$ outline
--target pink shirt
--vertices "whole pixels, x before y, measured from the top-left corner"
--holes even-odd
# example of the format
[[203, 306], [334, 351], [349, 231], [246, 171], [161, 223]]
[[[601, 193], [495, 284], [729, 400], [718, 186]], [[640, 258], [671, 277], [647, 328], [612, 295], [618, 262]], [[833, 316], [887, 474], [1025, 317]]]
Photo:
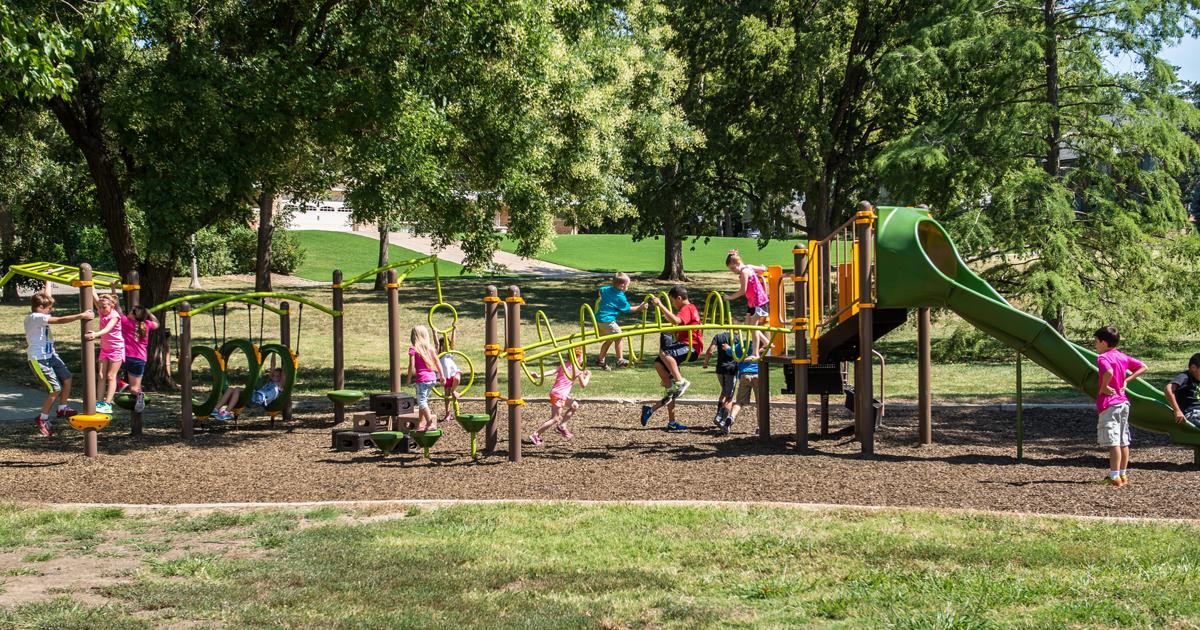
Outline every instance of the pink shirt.
[[143, 322], [146, 327], [146, 334], [144, 338], [139, 340], [137, 333], [138, 322], [122, 313], [121, 318], [121, 334], [124, 341], [126, 358], [145, 361], [147, 357], [147, 350], [150, 332], [158, 326], [155, 322], [150, 320]]
[[1110, 395], [1098, 391], [1096, 407], [1099, 412], [1115, 405], [1128, 402], [1125, 392], [1127, 373], [1145, 367], [1144, 363], [1123, 353], [1116, 349], [1110, 349], [1097, 357], [1100, 378], [1107, 372], [1113, 374], [1108, 385], [1116, 392]]
[[746, 285], [745, 297], [749, 307], [756, 307], [766, 305], [769, 300], [763, 279], [758, 275], [758, 271], [765, 271], [765, 267], [743, 264], [739, 271], [745, 279]]
[[121, 314], [114, 309], [106, 316], [101, 316], [101, 328], [107, 327], [115, 319], [116, 323], [108, 332], [103, 334], [100, 339], [101, 343], [101, 350], [107, 353], [116, 354], [119, 352], [123, 354], [125, 345], [122, 330]]
[[556, 373], [555, 381], [550, 391], [550, 397], [565, 400], [570, 394], [577, 371], [573, 364], [568, 361], [566, 366], [560, 365]]
[[409, 355], [413, 357], [414, 367], [416, 374], [415, 382], [422, 383], [432, 382], [437, 380], [437, 373], [433, 367], [427, 364], [422, 356], [413, 346], [408, 349]]

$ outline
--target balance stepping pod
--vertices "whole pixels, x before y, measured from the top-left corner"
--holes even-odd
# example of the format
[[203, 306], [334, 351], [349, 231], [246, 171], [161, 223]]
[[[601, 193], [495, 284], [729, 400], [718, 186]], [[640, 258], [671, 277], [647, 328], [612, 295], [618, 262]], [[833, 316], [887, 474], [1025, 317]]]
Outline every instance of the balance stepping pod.
[[364, 392], [357, 390], [340, 389], [326, 392], [326, 396], [334, 403], [340, 403], [346, 406], [352, 405], [366, 396]]
[[473, 459], [477, 458], [477, 433], [485, 427], [491, 418], [488, 414], [458, 414], [456, 418], [461, 427], [470, 434], [470, 454]]
[[410, 436], [417, 444], [423, 448], [424, 452], [424, 458], [429, 461], [429, 449], [436, 443], [443, 433], [442, 429], [435, 429], [430, 431], [414, 431], [410, 432]]
[[371, 441], [381, 450], [386, 454], [390, 454], [405, 438], [405, 433], [397, 431], [384, 431], [380, 432], [374, 432], [370, 434]]

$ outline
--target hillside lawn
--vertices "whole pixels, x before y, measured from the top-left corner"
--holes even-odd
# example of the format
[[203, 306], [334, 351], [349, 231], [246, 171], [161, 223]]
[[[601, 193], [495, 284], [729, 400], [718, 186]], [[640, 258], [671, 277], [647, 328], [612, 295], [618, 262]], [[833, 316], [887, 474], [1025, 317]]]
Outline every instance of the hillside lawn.
[[[290, 232], [295, 235], [305, 254], [302, 264], [293, 274], [300, 278], [330, 283], [332, 270], [341, 268], [346, 279], [378, 267], [378, 240], [351, 233], [311, 230], [295, 230]], [[425, 254], [394, 245], [389, 245], [389, 260], [394, 263], [406, 260], [425, 257]], [[460, 265], [443, 260], [438, 262], [440, 274], [457, 277], [463, 269]], [[433, 278], [432, 265], [424, 265], [414, 270], [409, 277], [416, 278]]]
[[[558, 235], [553, 239], [554, 250], [538, 253], [534, 258], [591, 272], [660, 273], [663, 267], [664, 255], [664, 241], [658, 237], [636, 241], [630, 236], [617, 234], [580, 234], [576, 235]], [[747, 263], [762, 265], [780, 265], [791, 269], [793, 261], [792, 249], [798, 240], [777, 240], [769, 242], [761, 250], [754, 238], [724, 237], [686, 237], [683, 248], [684, 267], [687, 273], [726, 271], [725, 258], [730, 249], [737, 248]], [[505, 237], [500, 246], [502, 250], [516, 253], [515, 242]]]

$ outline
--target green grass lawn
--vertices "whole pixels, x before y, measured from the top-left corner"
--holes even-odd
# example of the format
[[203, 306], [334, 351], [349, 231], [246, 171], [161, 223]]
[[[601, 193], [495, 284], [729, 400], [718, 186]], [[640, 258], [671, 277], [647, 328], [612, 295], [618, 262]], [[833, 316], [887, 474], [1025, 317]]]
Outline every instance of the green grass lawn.
[[[305, 251], [304, 262], [294, 274], [300, 277], [330, 283], [332, 270], [340, 268], [347, 278], [376, 268], [378, 257], [378, 240], [351, 233], [310, 230], [292, 231]], [[421, 253], [389, 244], [389, 259], [393, 262], [424, 257]], [[462, 270], [460, 265], [445, 261], [439, 261], [439, 271], [446, 275], [459, 275]], [[415, 270], [409, 277], [420, 278], [433, 276], [432, 266], [426, 265]]]
[[[555, 250], [537, 255], [538, 259], [579, 269], [597, 272], [658, 273], [663, 269], [664, 253], [663, 241], [658, 238], [635, 241], [627, 235], [581, 234], [577, 235], [560, 235], [554, 238]], [[772, 241], [760, 250], [755, 239], [731, 237], [710, 237], [707, 243], [703, 237], [697, 240], [686, 239], [683, 250], [684, 266], [688, 273], [726, 271], [725, 258], [730, 248], [738, 248], [747, 263], [763, 265], [776, 264], [791, 268], [793, 260], [791, 251], [795, 241]], [[500, 246], [504, 251], [515, 252], [515, 244], [506, 238]]]
[[0, 628], [126, 628], [166, 626], [283, 627], [675, 628], [888, 627], [902, 628], [1081, 627], [1195, 627], [1200, 620], [1194, 526], [1168, 523], [1114, 523], [1062, 518], [938, 514], [924, 511], [801, 510], [763, 507], [588, 505], [560, 503], [540, 505], [476, 505], [375, 513], [338, 510], [126, 514], [109, 508], [76, 512], [0, 506], [0, 551], [15, 559], [0, 581], [27, 584], [49, 563], [67, 560], [81, 572], [102, 561], [124, 568], [96, 579], [85, 602], [66, 592], [0, 611]]

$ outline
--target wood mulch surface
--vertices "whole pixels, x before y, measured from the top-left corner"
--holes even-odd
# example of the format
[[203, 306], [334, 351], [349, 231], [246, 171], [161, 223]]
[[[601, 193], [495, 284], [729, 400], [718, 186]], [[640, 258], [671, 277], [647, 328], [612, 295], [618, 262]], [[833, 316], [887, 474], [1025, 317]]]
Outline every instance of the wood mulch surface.
[[[503, 414], [499, 451], [472, 463], [467, 456], [467, 435], [452, 424], [427, 461], [417, 453], [380, 456], [377, 451], [335, 452], [329, 449], [331, 411], [302, 412], [290, 427], [245, 426], [235, 431], [199, 432], [189, 443], [181, 440], [166, 417], [152, 421], [146, 436], [134, 439], [119, 422], [100, 434], [101, 457], [90, 461], [82, 456], [82, 436], [61, 424], [55, 438], [39, 438], [31, 423], [0, 427], [0, 500], [48, 502], [180, 503], [362, 499], [590, 499], [743, 500], [976, 509], [1057, 514], [1200, 518], [1195, 491], [1200, 478], [1190, 449], [1170, 445], [1162, 435], [1135, 432], [1130, 486], [1118, 489], [1097, 484], [1107, 465], [1105, 452], [1094, 446], [1095, 416], [1082, 410], [1026, 409], [1024, 462], [1015, 462], [1015, 417], [1012, 412], [956, 408], [934, 408], [934, 446], [916, 446], [916, 410], [889, 410], [886, 425], [877, 435], [876, 457], [866, 461], [846, 435], [813, 440], [811, 454], [799, 455], [789, 434], [762, 441], [755, 436], [754, 408], [747, 408], [729, 437], [718, 436], [711, 425], [712, 407], [680, 407], [680, 418], [696, 428], [676, 433], [664, 432], [665, 410], [642, 429], [637, 405], [585, 403], [572, 426], [576, 438], [568, 442], [552, 432], [540, 448], [524, 442], [521, 465], [506, 462], [507, 424]], [[773, 410], [774, 431], [783, 433], [795, 425], [790, 411]], [[525, 406], [527, 428], [549, 415], [545, 404]], [[839, 406], [831, 423], [834, 431], [848, 427], [848, 413]]]

